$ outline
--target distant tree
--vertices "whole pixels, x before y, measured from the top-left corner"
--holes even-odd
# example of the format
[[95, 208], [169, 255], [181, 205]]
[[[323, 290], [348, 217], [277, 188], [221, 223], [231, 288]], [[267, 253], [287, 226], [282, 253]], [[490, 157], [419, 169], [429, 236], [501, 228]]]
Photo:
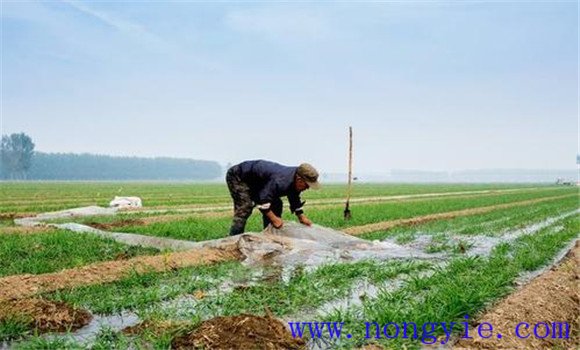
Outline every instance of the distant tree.
[[222, 170], [218, 162], [212, 161], [164, 157], [150, 158], [126, 157], [115, 157], [103, 155], [62, 153], [46, 153], [35, 151], [32, 165], [27, 175], [27, 179], [40, 180], [195, 180], [211, 180], [219, 178]]
[[35, 145], [30, 137], [24, 133], [15, 134], [9, 136], [5, 135], [2, 136], [0, 147], [0, 162], [2, 169], [3, 176], [6, 178], [15, 179], [26, 179], [28, 170], [30, 169]]

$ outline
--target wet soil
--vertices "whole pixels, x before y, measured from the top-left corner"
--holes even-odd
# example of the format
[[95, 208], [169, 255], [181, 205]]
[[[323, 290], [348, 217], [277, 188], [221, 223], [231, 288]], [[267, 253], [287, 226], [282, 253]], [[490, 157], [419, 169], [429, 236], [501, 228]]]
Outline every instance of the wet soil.
[[76, 330], [88, 324], [93, 316], [86, 310], [72, 307], [66, 303], [53, 301], [37, 298], [29, 298], [27, 299], [13, 300], [0, 302], [0, 322], [12, 319], [26, 323], [32, 328], [40, 333], [51, 332], [60, 332]]

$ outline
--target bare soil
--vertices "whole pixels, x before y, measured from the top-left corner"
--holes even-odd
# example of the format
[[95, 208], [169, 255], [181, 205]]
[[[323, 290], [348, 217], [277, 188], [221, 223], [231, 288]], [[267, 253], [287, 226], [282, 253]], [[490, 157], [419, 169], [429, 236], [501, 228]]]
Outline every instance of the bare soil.
[[22, 218], [27, 217], [31, 215], [30, 213], [0, 213], [0, 220], [13, 220], [17, 218]]
[[87, 311], [83, 309], [71, 307], [71, 306], [62, 302], [56, 302], [38, 298], [28, 298], [24, 299], [7, 301], [0, 302], [0, 322], [11, 319], [21, 320], [29, 324], [30, 327], [41, 333], [48, 332], [61, 332], [74, 330], [82, 327], [88, 324], [92, 320], [92, 315]]
[[217, 317], [203, 322], [191, 332], [173, 339], [172, 344], [172, 349], [192, 349], [196, 348], [215, 349], [265, 349], [269, 350], [296, 349], [305, 349], [306, 345], [304, 340], [299, 338], [294, 338], [290, 332], [282, 322], [269, 314], [265, 316], [259, 316], [248, 314], [242, 314], [237, 316]]
[[138, 219], [125, 219], [108, 223], [91, 222], [87, 223], [87, 225], [98, 229], [108, 231], [119, 227], [132, 226], [140, 226], [145, 224], [144, 220]]
[[[579, 286], [580, 270], [580, 244], [577, 244], [564, 261], [538, 277], [521, 289], [504, 299], [477, 320], [477, 324], [488, 322], [493, 325], [493, 337], [486, 339], [475, 337], [471, 339], [460, 339], [453, 348], [460, 349], [578, 349], [580, 345], [580, 290]], [[551, 326], [553, 322], [567, 322], [570, 326], [569, 339], [551, 339], [552, 333], [544, 339], [539, 339], [534, 336], [533, 325], [544, 322]], [[520, 335], [530, 334], [529, 338], [521, 339], [515, 333], [515, 329], [520, 322], [525, 322], [530, 325], [529, 329], [520, 328]], [[537, 328], [538, 335], [543, 336], [547, 329], [542, 325]], [[477, 334], [477, 329], [471, 329], [469, 334]], [[498, 333], [502, 335], [501, 339], [496, 338]]]

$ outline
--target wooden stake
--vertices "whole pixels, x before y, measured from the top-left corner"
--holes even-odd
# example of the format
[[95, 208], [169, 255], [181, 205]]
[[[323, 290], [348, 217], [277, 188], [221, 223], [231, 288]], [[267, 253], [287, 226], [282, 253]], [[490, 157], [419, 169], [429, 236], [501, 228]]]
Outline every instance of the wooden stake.
[[349, 148], [348, 171], [348, 183], [347, 196], [345, 208], [344, 213], [344, 219], [349, 220], [352, 216], [349, 206], [350, 196], [351, 198], [352, 184], [352, 158], [353, 154], [352, 149], [353, 144], [352, 143], [352, 139], [353, 135], [351, 126], [349, 126]]

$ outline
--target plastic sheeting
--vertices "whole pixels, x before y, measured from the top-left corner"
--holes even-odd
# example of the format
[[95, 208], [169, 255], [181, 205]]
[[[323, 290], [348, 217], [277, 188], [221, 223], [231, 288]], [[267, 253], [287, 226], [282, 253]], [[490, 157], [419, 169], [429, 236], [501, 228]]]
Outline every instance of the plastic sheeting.
[[35, 215], [37, 216], [23, 218], [14, 220], [15, 224], [23, 226], [37, 226], [44, 225], [44, 221], [58, 219], [68, 218], [89, 216], [108, 215], [116, 215], [118, 208], [105, 208], [97, 206], [89, 206], [87, 207], [83, 207], [64, 210], [62, 211], [51, 212]]
[[308, 226], [288, 221], [281, 229], [267, 228], [261, 236], [250, 234], [241, 235], [238, 242], [238, 247], [240, 251], [246, 258], [245, 262], [250, 264], [261, 263], [282, 264], [286, 266], [304, 265], [309, 266], [319, 265], [327, 262], [348, 261], [355, 261], [367, 259], [385, 260], [390, 259], [432, 259], [440, 256], [436, 254], [429, 254], [393, 243], [376, 241], [369, 241], [354, 237], [338, 231], [316, 225]]
[[[276, 264], [288, 266], [302, 265], [315, 266], [328, 262], [345, 261], [354, 261], [366, 259], [376, 259], [380, 260], [408, 258], [424, 259], [437, 258], [437, 254], [427, 254], [417, 249], [402, 246], [390, 242], [368, 241], [331, 229], [316, 225], [308, 226], [292, 222], [286, 222], [282, 229], [275, 229], [270, 226], [261, 233], [248, 233], [237, 236], [202, 242], [194, 242], [137, 234], [104, 231], [76, 223], [49, 224], [56, 227], [83, 233], [95, 234], [114, 239], [126, 244], [148, 246], [163, 249], [182, 250], [206, 247], [228, 247], [237, 246], [247, 264]], [[27, 226], [41, 225], [46, 220], [98, 215], [115, 215], [118, 208], [106, 208], [91, 206], [49, 213], [40, 214], [34, 217], [21, 219], [15, 223]]]
[[142, 202], [141, 198], [137, 197], [123, 197], [115, 196], [113, 200], [111, 201], [109, 205], [110, 207], [121, 208], [138, 208], [142, 207]]

